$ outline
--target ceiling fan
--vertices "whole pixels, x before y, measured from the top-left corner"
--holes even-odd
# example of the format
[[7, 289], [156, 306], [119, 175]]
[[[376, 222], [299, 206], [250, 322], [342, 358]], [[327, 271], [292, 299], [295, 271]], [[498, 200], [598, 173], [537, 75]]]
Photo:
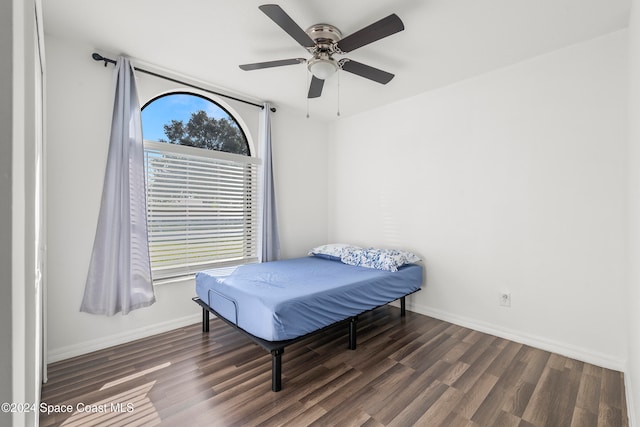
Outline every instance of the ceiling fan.
[[309, 70], [313, 74], [307, 98], [316, 98], [321, 96], [325, 80], [340, 69], [383, 84], [388, 83], [395, 75], [347, 58], [336, 60], [333, 55], [344, 54], [403, 30], [404, 26], [397, 14], [392, 14], [350, 35], [343, 38], [339, 29], [329, 24], [314, 24], [305, 31], [279, 6], [274, 4], [259, 5], [259, 9], [277, 24], [313, 56], [311, 59], [297, 58], [239, 65], [241, 69], [246, 71], [306, 63]]

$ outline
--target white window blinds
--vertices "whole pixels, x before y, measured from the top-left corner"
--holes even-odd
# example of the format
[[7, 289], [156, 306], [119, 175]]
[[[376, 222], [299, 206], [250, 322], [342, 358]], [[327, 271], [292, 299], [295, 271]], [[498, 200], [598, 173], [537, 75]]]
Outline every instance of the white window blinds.
[[190, 275], [202, 270], [257, 261], [258, 220], [257, 171], [259, 160], [252, 157], [161, 142], [145, 141], [145, 156], [149, 245], [151, 264], [154, 281]]

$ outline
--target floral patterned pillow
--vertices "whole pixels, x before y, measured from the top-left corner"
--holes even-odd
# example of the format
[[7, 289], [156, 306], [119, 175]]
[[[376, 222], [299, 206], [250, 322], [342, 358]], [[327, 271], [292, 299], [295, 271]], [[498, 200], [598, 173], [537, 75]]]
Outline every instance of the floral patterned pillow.
[[419, 262], [420, 258], [411, 252], [394, 249], [384, 249], [370, 248], [366, 249], [358, 248], [344, 248], [341, 257], [341, 261], [346, 264], [371, 268], [395, 272], [400, 267], [404, 265]]
[[327, 244], [316, 247], [310, 250], [308, 254], [319, 257], [338, 261], [341, 260], [342, 253], [346, 249], [361, 249], [358, 247], [347, 244], [337, 243], [332, 244]]

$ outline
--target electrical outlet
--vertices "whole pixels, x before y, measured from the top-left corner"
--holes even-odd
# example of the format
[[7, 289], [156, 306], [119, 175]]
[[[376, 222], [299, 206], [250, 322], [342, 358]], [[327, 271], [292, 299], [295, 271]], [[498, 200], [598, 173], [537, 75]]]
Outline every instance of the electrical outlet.
[[500, 303], [499, 301], [500, 306], [509, 307], [511, 306], [511, 294], [507, 292], [504, 292], [500, 294]]

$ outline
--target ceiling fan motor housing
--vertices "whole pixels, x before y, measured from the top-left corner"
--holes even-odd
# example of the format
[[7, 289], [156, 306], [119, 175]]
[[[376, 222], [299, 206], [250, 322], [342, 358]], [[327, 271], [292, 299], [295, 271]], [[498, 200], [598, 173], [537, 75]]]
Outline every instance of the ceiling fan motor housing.
[[315, 42], [316, 46], [310, 49], [310, 53], [314, 54], [319, 53], [327, 53], [330, 55], [337, 52], [336, 43], [342, 39], [342, 34], [338, 28], [329, 24], [315, 24], [307, 29], [306, 32], [313, 41]]

